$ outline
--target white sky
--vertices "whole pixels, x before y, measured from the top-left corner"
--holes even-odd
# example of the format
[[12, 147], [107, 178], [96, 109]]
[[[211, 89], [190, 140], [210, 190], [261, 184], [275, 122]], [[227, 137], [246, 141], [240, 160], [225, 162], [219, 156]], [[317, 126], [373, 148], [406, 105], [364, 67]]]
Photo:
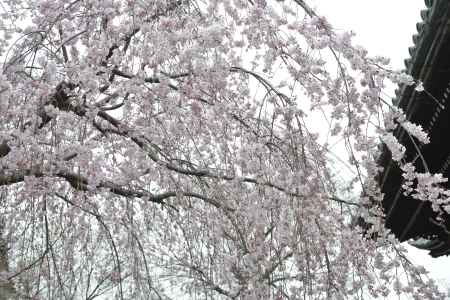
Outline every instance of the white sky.
[[[365, 47], [371, 55], [379, 55], [387, 57], [391, 59], [392, 68], [397, 69], [404, 69], [404, 59], [409, 58], [408, 47], [413, 46], [412, 35], [416, 33], [416, 23], [421, 21], [420, 11], [425, 8], [424, 0], [312, 0], [306, 1], [314, 6], [318, 14], [325, 16], [336, 29], [350, 30], [356, 33], [355, 42]], [[408, 247], [411, 260], [418, 264], [424, 265], [430, 272], [430, 276], [440, 283], [444, 287], [450, 288], [450, 257], [443, 257], [436, 259], [431, 258], [426, 251], [420, 250], [412, 247]]]
[[424, 0], [316, 0], [308, 0], [307, 2], [316, 7], [316, 11], [321, 15], [326, 16], [335, 29], [351, 30], [356, 33], [355, 42], [365, 47], [373, 55], [381, 55], [391, 58], [392, 67], [400, 70], [404, 68], [403, 60], [409, 56], [408, 47], [413, 45], [412, 36], [416, 32], [416, 23], [421, 20], [420, 11], [425, 8]]

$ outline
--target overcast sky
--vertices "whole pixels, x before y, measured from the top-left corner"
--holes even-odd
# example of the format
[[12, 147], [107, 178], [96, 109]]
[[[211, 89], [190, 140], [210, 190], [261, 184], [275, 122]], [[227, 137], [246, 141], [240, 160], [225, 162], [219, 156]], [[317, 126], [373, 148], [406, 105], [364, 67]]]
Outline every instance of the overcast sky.
[[397, 69], [401, 69], [404, 67], [403, 60], [409, 56], [408, 47], [413, 45], [412, 36], [416, 32], [416, 23], [421, 20], [420, 11], [425, 8], [424, 0], [313, 0], [307, 2], [315, 6], [317, 12], [321, 15], [326, 16], [336, 29], [350, 30], [356, 33], [355, 42], [365, 47], [374, 55], [381, 55], [391, 58], [392, 66]]
[[[335, 29], [350, 30], [356, 33], [355, 42], [363, 46], [373, 55], [382, 55], [390, 58], [393, 69], [403, 69], [404, 65], [403, 60], [409, 57], [408, 47], [413, 46], [412, 35], [417, 33], [416, 27], [416, 23], [421, 21], [420, 11], [426, 8], [423, 0], [312, 0], [307, 2], [315, 6], [317, 13], [326, 16]], [[450, 258], [444, 257], [433, 259], [424, 251], [409, 247], [410, 256], [412, 261], [424, 265], [430, 272], [430, 276], [435, 279], [443, 286], [450, 286]]]

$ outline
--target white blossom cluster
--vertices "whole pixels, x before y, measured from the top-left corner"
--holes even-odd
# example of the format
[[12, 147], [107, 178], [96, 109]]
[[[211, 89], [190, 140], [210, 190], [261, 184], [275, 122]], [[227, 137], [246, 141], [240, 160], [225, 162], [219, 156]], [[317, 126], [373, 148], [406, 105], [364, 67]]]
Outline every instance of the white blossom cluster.
[[425, 89], [423, 84], [424, 83], [420, 81], [416, 84], [415, 89], [417, 92], [423, 92]]
[[401, 108], [395, 107], [390, 108], [385, 114], [384, 123], [384, 129], [387, 131], [392, 131], [398, 126], [399, 122], [400, 124], [406, 121], [406, 116]]
[[430, 143], [430, 139], [428, 135], [423, 129], [421, 125], [417, 125], [411, 122], [407, 121], [404, 121], [399, 124], [411, 135], [411, 136], [417, 138], [421, 143], [426, 144]]
[[411, 75], [404, 72], [393, 72], [389, 74], [390, 79], [395, 83], [400, 84], [402, 84], [409, 85], [409, 86], [414, 84], [414, 79]]
[[381, 136], [381, 139], [383, 142], [387, 147], [391, 153], [392, 155], [392, 159], [395, 161], [400, 162], [403, 157], [406, 150], [405, 146], [403, 146], [391, 132], [388, 132]]
[[448, 212], [448, 206], [450, 203], [450, 191], [442, 187], [441, 184], [445, 183], [449, 180], [441, 174], [421, 173], [416, 172], [414, 165], [411, 163], [406, 163], [401, 168], [404, 173], [402, 175], [405, 180], [402, 186], [404, 195], [413, 197], [415, 199], [431, 202], [433, 210], [439, 213], [444, 209]]

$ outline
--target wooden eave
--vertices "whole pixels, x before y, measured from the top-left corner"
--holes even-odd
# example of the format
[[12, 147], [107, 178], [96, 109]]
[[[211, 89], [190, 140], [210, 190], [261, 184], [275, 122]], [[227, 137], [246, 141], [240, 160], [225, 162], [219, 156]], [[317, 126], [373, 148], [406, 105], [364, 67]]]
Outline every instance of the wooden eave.
[[[397, 137], [406, 147], [406, 161], [415, 161], [414, 165], [419, 172], [443, 173], [448, 178], [450, 174], [448, 168], [443, 171], [443, 166], [449, 163], [450, 143], [450, 100], [447, 101], [450, 91], [450, 1], [446, 0], [425, 1], [427, 8], [421, 12], [423, 22], [417, 24], [418, 34], [413, 37], [414, 45], [410, 50], [411, 58], [405, 61], [407, 73], [413, 76], [415, 80], [423, 82], [426, 91], [420, 92], [415, 90], [415, 85], [399, 87], [398, 95], [394, 103], [404, 110], [409, 120], [422, 126], [429, 134], [431, 138], [431, 144], [421, 145], [399, 127], [394, 133]], [[391, 154], [385, 146], [379, 164], [385, 167], [383, 172], [379, 177], [380, 188], [384, 194], [383, 207], [386, 214], [386, 226], [402, 241], [419, 237], [439, 239], [446, 245], [431, 251], [431, 256], [438, 256], [450, 253], [450, 216], [446, 214], [442, 215], [444, 222], [439, 221], [437, 214], [433, 211], [429, 202], [425, 202], [404, 196], [401, 187], [403, 180], [401, 171], [397, 163], [391, 160]], [[425, 164], [418, 153], [418, 147], [425, 161]]]

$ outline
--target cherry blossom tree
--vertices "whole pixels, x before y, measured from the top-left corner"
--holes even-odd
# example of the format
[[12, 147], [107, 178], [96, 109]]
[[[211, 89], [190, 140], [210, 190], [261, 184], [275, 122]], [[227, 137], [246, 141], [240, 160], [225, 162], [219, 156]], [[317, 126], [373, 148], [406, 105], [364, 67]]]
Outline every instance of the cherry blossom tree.
[[[362, 47], [351, 44], [352, 33], [337, 31], [302, 0], [224, 0], [220, 1], [174, 0], [2, 0], [2, 68], [0, 83], [0, 180], [2, 227], [0, 294], [20, 299], [262, 299], [364, 299], [395, 294], [417, 299], [439, 299], [443, 297], [423, 268], [409, 264], [403, 247], [383, 228], [381, 209], [369, 204], [382, 200], [374, 179], [378, 171], [376, 160], [380, 135], [399, 162], [404, 151], [390, 131], [403, 113], [391, 106], [381, 93], [387, 82], [414, 84], [412, 77], [389, 70], [386, 58], [369, 56]], [[368, 239], [353, 221], [359, 214], [372, 224], [369, 234], [376, 234], [378, 239]], [[403, 126], [426, 142], [422, 129], [403, 119]]]

